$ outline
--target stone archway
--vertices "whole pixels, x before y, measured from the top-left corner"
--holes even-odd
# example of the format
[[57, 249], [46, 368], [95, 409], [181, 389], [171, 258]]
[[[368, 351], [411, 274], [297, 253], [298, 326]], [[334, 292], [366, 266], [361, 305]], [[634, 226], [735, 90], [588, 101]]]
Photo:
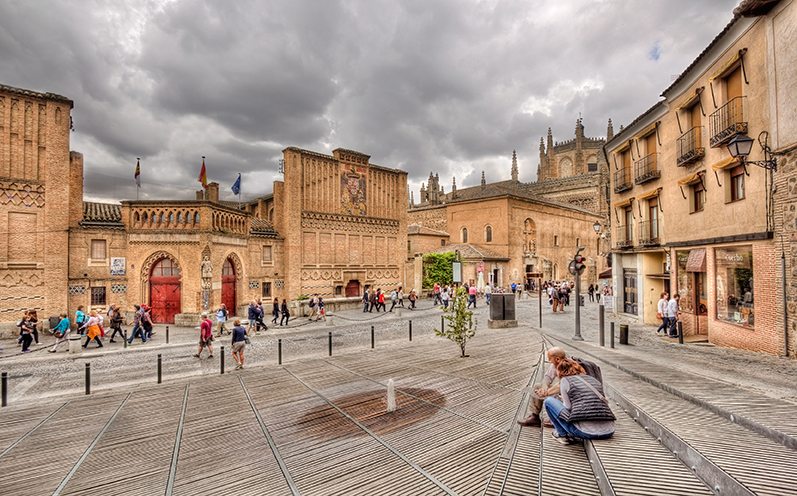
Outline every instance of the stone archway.
[[242, 285], [244, 272], [240, 258], [233, 250], [225, 255], [222, 269], [221, 280], [222, 284], [221, 289], [221, 303], [224, 303], [231, 316], [237, 314], [237, 301], [242, 299], [246, 294]]

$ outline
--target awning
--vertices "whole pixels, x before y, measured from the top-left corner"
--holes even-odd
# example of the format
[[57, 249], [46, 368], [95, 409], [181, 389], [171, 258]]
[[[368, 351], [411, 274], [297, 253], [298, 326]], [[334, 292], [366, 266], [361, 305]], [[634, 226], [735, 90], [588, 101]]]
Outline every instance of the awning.
[[703, 91], [704, 87], [699, 87], [684, 100], [675, 108], [675, 112], [685, 107], [691, 107], [699, 98], [701, 92]]
[[605, 270], [598, 275], [598, 279], [610, 279], [612, 276], [612, 268], [610, 267]]
[[663, 273], [661, 274], [646, 274], [646, 277], [656, 279], [670, 280], [670, 274]]
[[658, 121], [652, 124], [651, 124], [646, 127], [641, 131], [635, 135], [632, 139], [636, 140], [637, 139], [642, 138], [648, 135], [654, 131], [660, 121]]
[[708, 79], [709, 83], [718, 78], [725, 75], [725, 73], [747, 52], [747, 48], [745, 48], [740, 50], [734, 55], [725, 63]]
[[699, 181], [700, 180], [699, 175], [699, 173], [694, 173], [678, 181], [678, 186], [682, 186], [694, 183]]
[[712, 165], [712, 170], [715, 171], [735, 166], [740, 164], [738, 158], [729, 157]]
[[687, 260], [686, 267], [686, 271], [691, 272], [706, 272], [706, 248], [691, 249]]
[[660, 187], [658, 188], [657, 188], [637, 196], [636, 199], [638, 200], [642, 200], [658, 196], [658, 195], [662, 188]]
[[621, 202], [614, 204], [614, 207], [617, 208], [622, 208], [631, 205], [631, 204], [634, 199], [633, 197]]

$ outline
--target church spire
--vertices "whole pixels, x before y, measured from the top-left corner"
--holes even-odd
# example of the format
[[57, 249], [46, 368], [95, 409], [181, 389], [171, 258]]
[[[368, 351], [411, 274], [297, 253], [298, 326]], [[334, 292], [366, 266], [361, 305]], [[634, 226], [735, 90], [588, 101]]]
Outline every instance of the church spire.
[[607, 133], [606, 140], [607, 142], [611, 140], [612, 139], [614, 135], [613, 131], [613, 127], [611, 118], [608, 119]]
[[547, 152], [548, 158], [553, 159], [554, 157], [553, 139], [552, 135], [552, 131], [550, 127], [548, 128], [547, 143]]
[[518, 168], [517, 163], [516, 150], [513, 150], [512, 165], [511, 173], [512, 181], [517, 182], [518, 180]]
[[454, 199], [456, 198], [456, 190], [457, 192], [456, 185], [456, 181], [455, 177], [453, 177], [451, 194], [451, 198]]
[[482, 188], [486, 187], [486, 182], [485, 175], [484, 171], [482, 171], [481, 184]]

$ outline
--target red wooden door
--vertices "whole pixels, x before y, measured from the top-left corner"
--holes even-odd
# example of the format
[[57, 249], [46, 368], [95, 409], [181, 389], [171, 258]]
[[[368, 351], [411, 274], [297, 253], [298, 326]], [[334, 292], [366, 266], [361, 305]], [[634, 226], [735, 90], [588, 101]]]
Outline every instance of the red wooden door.
[[152, 318], [154, 323], [162, 323], [173, 324], [175, 315], [181, 312], [181, 283], [180, 270], [172, 260], [168, 259], [163, 259], [154, 265], [150, 279], [150, 304], [152, 308]]
[[353, 280], [348, 283], [345, 290], [346, 297], [360, 296], [360, 286], [359, 281]]
[[231, 316], [235, 314], [236, 304], [236, 276], [234, 266], [228, 258], [224, 263], [222, 271], [222, 303], [226, 306], [227, 310]]

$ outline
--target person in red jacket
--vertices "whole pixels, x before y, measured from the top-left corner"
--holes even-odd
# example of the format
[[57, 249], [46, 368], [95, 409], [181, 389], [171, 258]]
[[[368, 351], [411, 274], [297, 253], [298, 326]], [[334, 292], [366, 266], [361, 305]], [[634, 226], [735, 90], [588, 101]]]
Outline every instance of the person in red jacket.
[[204, 347], [208, 348], [210, 353], [209, 358], [213, 358], [213, 349], [211, 344], [213, 339], [212, 326], [212, 322], [208, 318], [207, 313], [203, 312], [201, 316], [202, 321], [200, 327], [201, 332], [200, 334], [199, 347], [198, 352], [193, 356], [199, 358]]

